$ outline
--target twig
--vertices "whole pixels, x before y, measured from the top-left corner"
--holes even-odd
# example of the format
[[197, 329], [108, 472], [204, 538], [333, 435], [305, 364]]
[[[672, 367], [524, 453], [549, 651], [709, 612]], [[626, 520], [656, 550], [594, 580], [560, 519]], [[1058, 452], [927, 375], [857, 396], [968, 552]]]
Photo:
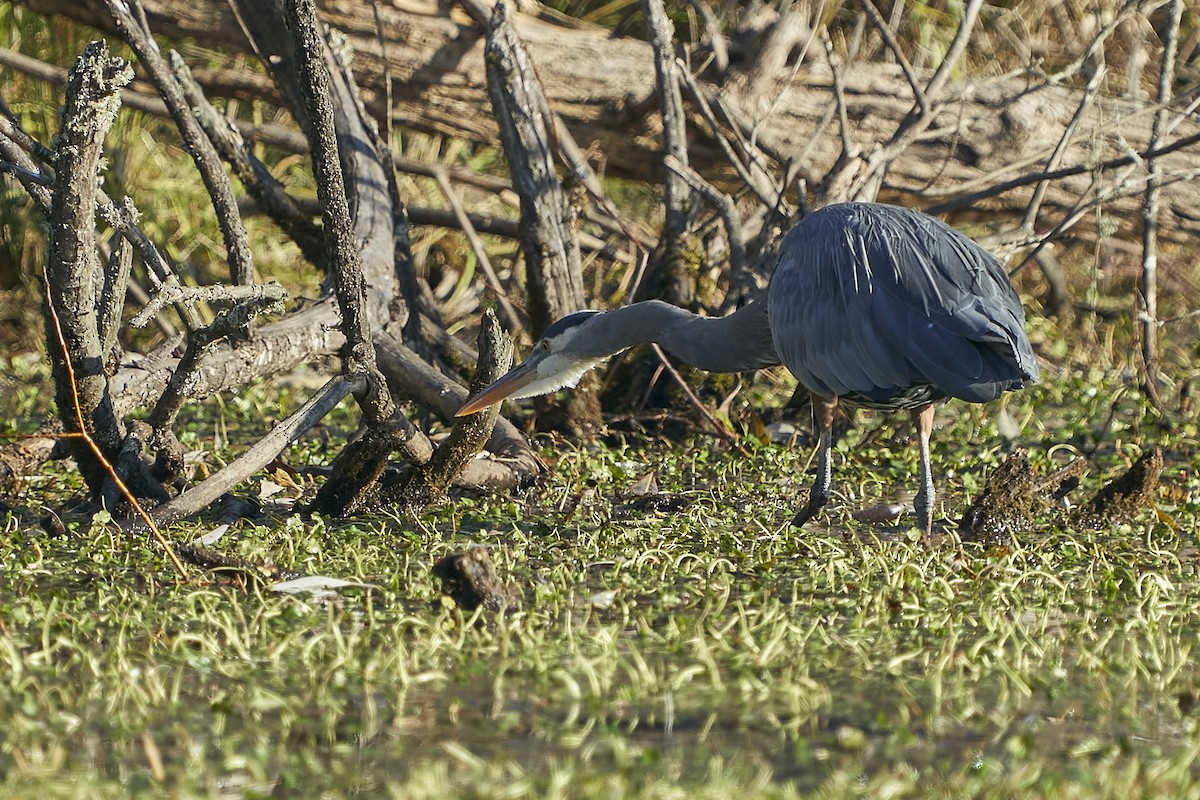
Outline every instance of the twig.
[[[78, 430], [74, 433], [84, 441], [97, 461], [104, 467], [108, 475], [123, 496], [142, 520], [163, 549], [182, 579], [188, 579], [188, 573], [157, 525], [137, 500], [94, 440], [87, 431], [77, 393], [71, 392], [74, 399], [72, 405]], [[44, 276], [47, 282], [47, 301], [48, 311], [53, 321], [53, 326], [65, 365], [69, 385], [75, 387], [75, 376], [70, 353], [61, 328], [61, 323], [49, 294], [49, 283], [48, 276]]]
[[0, 116], [0, 156], [13, 166], [13, 173], [22, 184], [26, 191], [37, 205], [40, 211], [48, 218], [51, 212], [51, 192], [47, 186], [47, 178], [52, 184], [53, 178], [38, 166], [29, 155], [10, 135], [10, 131], [19, 131], [7, 117]]
[[108, 263], [103, 272], [100, 295], [96, 304], [98, 317], [97, 324], [102, 352], [107, 360], [118, 347], [118, 337], [133, 259], [133, 247], [124, 237], [117, 236], [115, 245], [109, 255]]
[[[941, 91], [951, 73], [967, 46], [982, 4], [982, 0], [969, 0], [963, 11], [963, 16], [947, 51], [925, 89], [925, 98], [936, 97]], [[927, 117], [930, 109], [926, 105], [923, 116]]]
[[[1095, 191], [1095, 184], [1077, 200], [1075, 204], [1064, 214], [1053, 229], [1043, 234], [1029, 236], [1028, 240], [1009, 243], [1010, 248], [1015, 249], [1033, 244], [1037, 245], [1026, 258], [1026, 261], [1035, 258], [1043, 247], [1060, 237], [1062, 233], [1075, 225], [1087, 211], [1113, 199], [1144, 193], [1149, 176], [1136, 181], [1129, 181], [1127, 176], [1135, 171], [1135, 167], [1127, 165], [1124, 177], [1102, 191]], [[1200, 179], [1200, 167], [1176, 172], [1170, 174], [1164, 173], [1159, 184], [1161, 188], [1176, 182]], [[1021, 267], [1020, 265], [1009, 272], [1013, 276]]]
[[[1147, 159], [1148, 178], [1143, 205], [1142, 307], [1140, 317], [1142, 359], [1145, 372], [1144, 391], [1161, 416], [1165, 411], [1158, 387], [1158, 316], [1157, 283], [1158, 245], [1157, 239], [1160, 198], [1160, 186], [1163, 174], [1162, 163], [1157, 159]], [[1153, 121], [1148, 149], [1155, 149], [1168, 122], [1168, 104], [1171, 98], [1183, 5], [1182, 0], [1172, 0], [1170, 4], [1169, 19], [1161, 60], [1158, 84], [1158, 100], [1160, 105]]]
[[[752, 65], [749, 72], [754, 77], [762, 79], [768, 77], [764, 72], [762, 63], [764, 54], [772, 49], [781, 54], [778, 66], [782, 67], [796, 42], [782, 37], [781, 32], [786, 21], [799, 13], [788, 4], [770, 33], [766, 45], [759, 51], [756, 63]], [[824, 14], [825, 0], [820, 1], [814, 16], [818, 24], [809, 27], [808, 35], [793, 62], [790, 73], [781, 85], [785, 87], [792, 85], [807, 57], [808, 51], [822, 26], [820, 22]], [[784, 97], [785, 91], [782, 87], [776, 94], [766, 112], [754, 120], [749, 136], [750, 145], [756, 146], [762, 126], [777, 110]]]
[[[760, 162], [755, 149], [746, 147], [735, 149], [724, 132], [714, 113], [707, 96], [708, 92], [682, 64], [677, 62], [681, 79], [689, 94], [709, 128], [711, 134], [723, 151], [728, 161], [742, 180], [758, 197], [765, 206], [770, 207], [776, 203], [781, 191], [780, 185]], [[739, 152], [745, 156], [745, 163], [739, 153]]]
[[[1056, 73], [1046, 76], [1047, 85], [1056, 85], [1070, 79], [1095, 58], [1096, 54], [1101, 51], [1110, 35], [1121, 26], [1127, 19], [1146, 5], [1145, 0], [1127, 0], [1120, 9], [1100, 30], [1093, 34], [1088, 48], [1072, 62]], [[1149, 4], [1145, 11], [1146, 15], [1163, 4], [1165, 0]]]
[[908, 82], [922, 114], [929, 112], [929, 104], [925, 92], [922, 88], [912, 67], [891, 29], [871, 0], [860, 0], [862, 6], [868, 17], [895, 58]]
[[975, 205], [980, 201], [1020, 187], [1046, 180], [1053, 181], [1082, 174], [1105, 171], [1132, 164], [1139, 160], [1147, 160], [1180, 151], [1200, 142], [1200, 133], [1196, 133], [1155, 148], [1135, 153], [1118, 156], [1098, 162], [1093, 162], [1055, 169], [1050, 171], [1041, 170], [1023, 175], [935, 205], [925, 209], [926, 213], [940, 215]]
[[681, 162], [672, 155], [668, 154], [664, 156], [664, 165], [685, 181], [692, 189], [701, 193], [711, 201], [718, 211], [724, 224], [729, 244], [730, 294], [734, 294], [735, 288], [742, 289], [753, 283], [752, 276], [748, 275], [746, 248], [741, 233], [741, 221], [737, 208], [731, 197], [715, 188], [686, 163]]
[[274, 287], [276, 291], [251, 294], [241, 299], [234, 307], [223, 310], [209, 325], [194, 331], [189, 335], [186, 348], [167, 385], [148, 418], [156, 439], [162, 441], [168, 434], [180, 409], [187, 400], [195, 397], [194, 387], [202, 360], [218, 341], [231, 338], [246, 329], [251, 319], [264, 312], [279, 308], [285, 293], [277, 283], [246, 287], [227, 287], [231, 289], [254, 289]]
[[[635, 247], [652, 247], [621, 214], [619, 210], [605, 192], [599, 177], [588, 162], [584, 153], [572, 135], [561, 115], [549, 108], [545, 95], [541, 93], [540, 98], [543, 105], [543, 112], [551, 122], [550, 129], [551, 141], [560, 160], [570, 169], [572, 174], [584, 187], [593, 201], [607, 216], [607, 222], [597, 216], [596, 222], [604, 228], [621, 234]], [[577, 231], [578, 246], [596, 248], [584, 242], [591, 237]], [[633, 259], [625, 259], [628, 263]]]
[[[841, 147], [840, 159], [852, 157], [853, 148], [850, 137], [850, 126], [848, 118], [844, 81], [840, 66], [835, 62], [832, 42], [826, 35], [823, 39], [831, 74]], [[923, 93], [921, 93], [919, 102], [925, 102]]]
[[446, 170], [434, 170], [438, 185], [451, 207], [457, 221], [466, 237], [487, 280], [490, 285], [512, 331], [518, 331], [522, 329], [521, 321], [508, 299], [505, 289], [494, 269], [483, 243], [449, 180]]
[[[851, 142], [844, 83], [841, 68], [835, 60], [832, 43], [827, 35], [823, 39], [832, 80], [833, 102], [827, 110], [819, 129], [823, 131], [836, 111], [841, 149], [836, 162], [827, 172], [815, 190], [814, 199], [819, 206], [856, 199], [851, 193], [850, 183], [858, 176], [864, 165], [861, 156], [862, 147]], [[815, 143], [811, 140], [800, 157], [806, 159], [810, 147]]]
[[393, 141], [393, 117], [391, 61], [388, 57], [383, 25], [380, 15], [377, 0], [370, 0], [377, 43], [380, 50], [380, 57], [382, 64], [382, 76], [384, 84], [385, 111], [384, 115], [385, 121], [384, 142], [389, 153], [392, 151]]
[[194, 287], [184, 286], [173, 280], [158, 286], [149, 303], [129, 323], [134, 327], [144, 327], [159, 311], [166, 304], [181, 304], [192, 305], [205, 302], [244, 302], [265, 306], [280, 302], [285, 298], [287, 293], [280, 284], [272, 282], [247, 286], [232, 286], [218, 285]]
[[[139, 213], [129, 197], [123, 198], [123, 203], [117, 204], [101, 192], [99, 196], [99, 213], [114, 230], [133, 245], [147, 269], [146, 275], [156, 289], [168, 284], [178, 284], [178, 277], [156, 246], [136, 223]], [[190, 331], [202, 327], [202, 322], [195, 308], [185, 303], [175, 303], [174, 307], [186, 329]], [[131, 294], [136, 285], [130, 283]]]
[[[951, 44], [941, 62], [921, 94], [914, 97], [914, 107], [900, 123], [888, 142], [872, 153], [865, 168], [850, 183], [845, 199], [860, 200], [873, 199], [882, 183], [886, 173], [892, 163], [931, 123], [935, 116], [932, 104], [940, 93], [953, 68], [965, 50], [982, 4], [982, 0], [968, 0]], [[848, 163], [841, 168], [846, 171], [859, 169], [859, 165]], [[837, 177], [829, 183], [838, 183]]]
[[[1046, 172], [1055, 169], [1061, 161], [1083, 117], [1085, 110], [1092, 104], [1098, 93], [1106, 73], [1105, 69], [1097, 67], [1090, 78], [1073, 116], [1065, 128], [1053, 152], [1045, 165]], [[1042, 202], [1049, 187], [1049, 180], [1044, 180], [1039, 182], [1028, 205], [1020, 227], [1025, 233], [1032, 233], [1035, 228], [1038, 213]]]
[[[232, 187], [214, 147], [192, 114], [184, 93], [172, 74], [149, 30], [144, 26], [144, 15], [139, 0], [104, 0], [120, 34], [135, 52], [148, 73], [169, 111], [199, 171], [214, 205], [218, 224], [221, 229], [229, 261], [231, 278], [235, 284], [247, 285], [253, 282], [253, 263], [247, 235], [241, 221]], [[135, 12], [141, 19], [135, 19]]]
[[739, 439], [736, 434], [730, 430], [712, 414], [705, 405], [695, 394], [687, 383], [669, 360], [666, 354], [658, 344], [650, 345], [664, 368], [685, 394], [692, 404], [720, 437], [738, 446]]
[[[811, 153], [824, 136], [836, 112], [839, 118], [841, 136], [846, 137], [846, 103], [844, 95], [844, 85], [840, 86], [837, 77], [839, 68], [833, 58], [833, 46], [827, 28], [823, 32], [824, 43], [827, 53], [827, 59], [833, 79], [832, 86], [834, 94], [833, 102], [828, 104], [809, 139], [795, 156], [789, 160], [785, 168], [785, 174], [779, 185], [785, 188], [790, 187], [804, 169]], [[853, 64], [863, 39], [866, 23], [865, 16], [860, 16], [857, 21], [843, 61], [843, 67]], [[798, 195], [802, 213], [807, 213], [808, 195], [802, 190]], [[847, 148], [843, 139], [843, 151], [847, 157], [857, 157], [857, 153], [851, 148]], [[781, 193], [779, 202], [783, 202]]]

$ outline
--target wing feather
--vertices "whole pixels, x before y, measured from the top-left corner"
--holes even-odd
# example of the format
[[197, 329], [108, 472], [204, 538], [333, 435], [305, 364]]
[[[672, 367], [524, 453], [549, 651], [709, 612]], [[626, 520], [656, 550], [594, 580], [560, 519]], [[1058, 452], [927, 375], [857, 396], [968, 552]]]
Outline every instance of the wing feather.
[[805, 387], [824, 396], [859, 395], [881, 402], [917, 385], [930, 385], [949, 395], [979, 402], [1038, 378], [1037, 364], [1024, 331], [1024, 315], [1020, 301], [1000, 264], [976, 243], [932, 217], [908, 210], [877, 204], [843, 204], [828, 207], [810, 215], [785, 237], [768, 295], [771, 326], [778, 354]]

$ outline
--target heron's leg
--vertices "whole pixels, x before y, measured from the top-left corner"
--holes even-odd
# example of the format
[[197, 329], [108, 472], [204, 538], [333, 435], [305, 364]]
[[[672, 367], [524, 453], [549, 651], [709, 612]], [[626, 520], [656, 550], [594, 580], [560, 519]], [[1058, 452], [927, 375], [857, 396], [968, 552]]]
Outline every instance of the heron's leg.
[[920, 486], [914, 502], [918, 525], [927, 538], [931, 533], [933, 508], [935, 494], [930, 462], [930, 440], [934, 424], [935, 405], [931, 403], [912, 410], [912, 418], [918, 436], [919, 452], [919, 474]]
[[812, 399], [813, 416], [819, 431], [817, 471], [816, 477], [810, 490], [807, 506], [795, 516], [792, 522], [793, 526], [800, 527], [814, 517], [829, 500], [831, 495], [831, 464], [832, 430], [835, 411], [837, 407], [837, 398], [827, 399], [813, 394]]

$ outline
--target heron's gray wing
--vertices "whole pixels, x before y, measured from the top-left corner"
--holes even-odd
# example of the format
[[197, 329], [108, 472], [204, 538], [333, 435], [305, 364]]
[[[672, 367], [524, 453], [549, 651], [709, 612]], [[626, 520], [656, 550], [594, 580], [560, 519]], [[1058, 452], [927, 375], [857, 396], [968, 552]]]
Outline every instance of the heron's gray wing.
[[[877, 264], [894, 264], [891, 280], [881, 280], [872, 305], [883, 324], [904, 330], [913, 345], [904, 351], [912, 364], [947, 394], [973, 401], [989, 400], [1038, 376], [1037, 363], [1025, 333], [1023, 307], [1002, 266], [984, 249], [946, 224], [924, 214], [888, 207], [897, 218], [891, 227], [880, 226], [871, 231], [878, 239], [866, 248], [870, 258]], [[888, 235], [892, 228], [905, 234]]]
[[919, 379], [886, 326], [877, 325], [871, 307], [873, 278], [861, 237], [835, 220], [822, 219], [824, 211], [806, 219], [786, 237], [781, 246], [781, 257], [771, 281], [768, 297], [770, 319], [777, 352], [802, 385], [820, 395], [831, 397], [852, 393], [863, 394], [909, 386]]
[[872, 204], [831, 206], [806, 219], [785, 238], [769, 295], [769, 308], [777, 352], [805, 387], [827, 397], [855, 393], [882, 401], [914, 385], [932, 384], [948, 394], [970, 400], [990, 399], [1036, 374], [1036, 363], [1024, 337], [1022, 308], [1002, 269], [986, 252], [960, 234], [923, 214]]

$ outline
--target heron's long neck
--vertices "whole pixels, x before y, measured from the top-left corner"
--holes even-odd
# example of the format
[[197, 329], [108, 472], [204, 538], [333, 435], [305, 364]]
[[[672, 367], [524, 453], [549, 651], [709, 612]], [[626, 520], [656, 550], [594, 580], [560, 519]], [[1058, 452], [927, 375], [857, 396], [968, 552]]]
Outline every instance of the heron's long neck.
[[644, 343], [657, 343], [673, 355], [694, 367], [713, 372], [734, 372], [761, 368], [781, 363], [773, 345], [765, 302], [750, 303], [729, 316], [718, 318], [703, 317], [660, 301], [646, 301], [610, 311], [604, 315], [606, 332], [622, 349]]

